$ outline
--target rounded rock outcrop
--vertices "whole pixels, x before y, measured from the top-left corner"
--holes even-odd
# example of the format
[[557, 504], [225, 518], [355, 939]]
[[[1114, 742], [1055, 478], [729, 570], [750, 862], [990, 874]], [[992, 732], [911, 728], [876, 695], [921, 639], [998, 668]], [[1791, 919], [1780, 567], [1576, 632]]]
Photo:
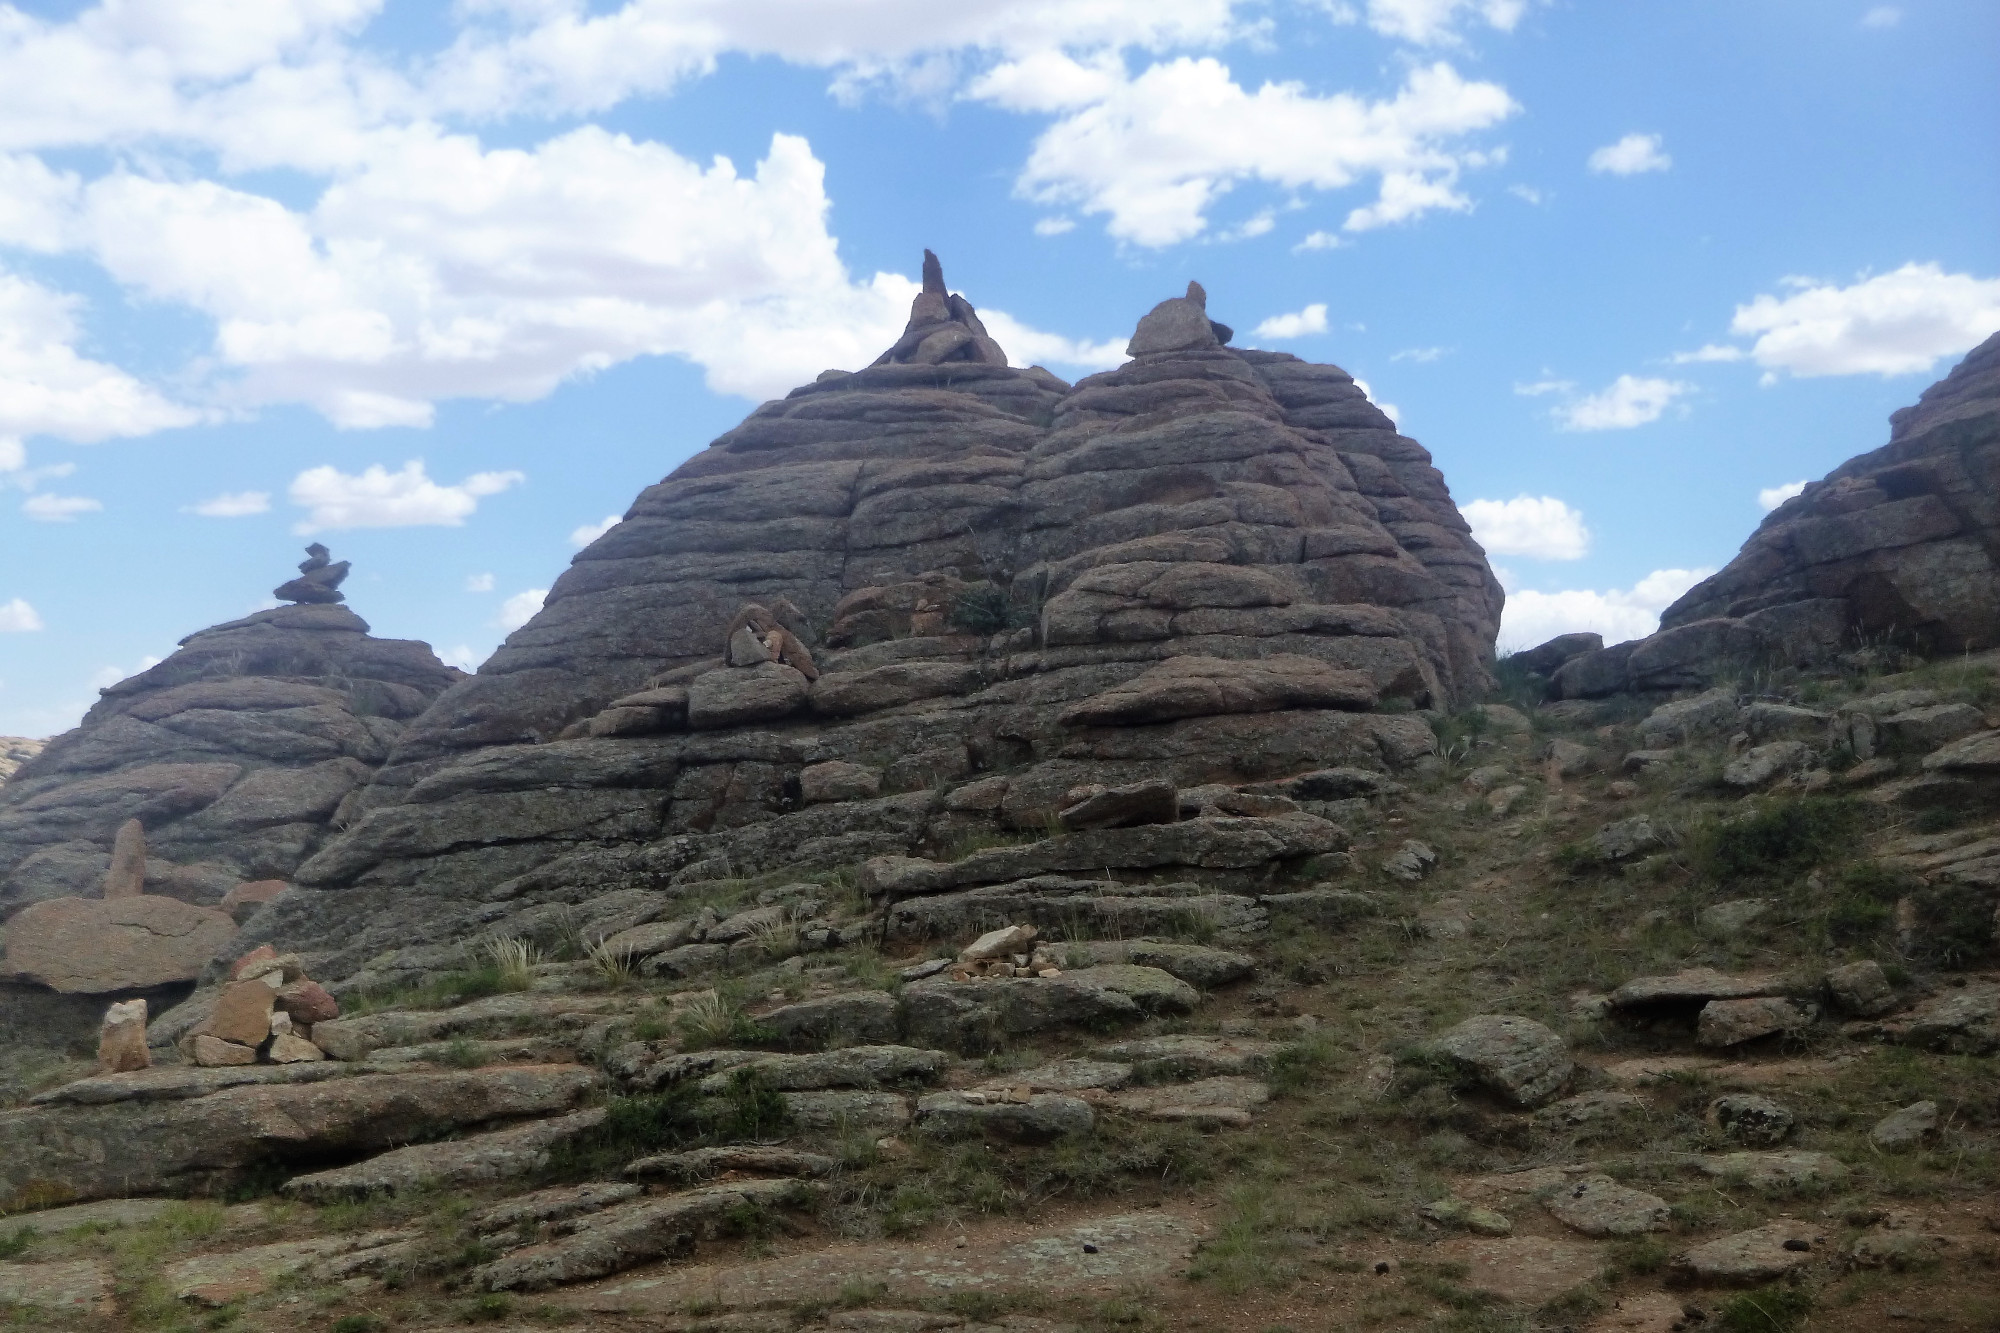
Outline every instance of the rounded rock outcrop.
[[[975, 828], [1044, 826], [1064, 793], [1084, 783], [1257, 781], [1349, 763], [1379, 772], [1404, 766], [1432, 749], [1431, 731], [1410, 706], [1452, 706], [1485, 688], [1502, 593], [1437, 470], [1341, 370], [1278, 353], [1229, 348], [1197, 285], [1145, 316], [1126, 365], [1070, 385], [1042, 368], [1012, 369], [963, 297], [945, 290], [933, 257], [905, 335], [869, 368], [829, 373], [764, 406], [636, 500], [620, 522], [576, 557], [535, 618], [413, 723], [368, 792], [366, 816], [300, 868], [300, 892], [273, 906], [267, 930], [341, 955], [316, 964], [330, 977], [413, 939], [445, 939], [485, 915], [698, 879], [918, 853]], [[835, 763], [876, 774], [875, 795], [831, 802], [802, 776]], [[947, 808], [956, 786], [998, 777], [992, 800]], [[337, 940], [334, 921], [367, 921], [360, 935]]]

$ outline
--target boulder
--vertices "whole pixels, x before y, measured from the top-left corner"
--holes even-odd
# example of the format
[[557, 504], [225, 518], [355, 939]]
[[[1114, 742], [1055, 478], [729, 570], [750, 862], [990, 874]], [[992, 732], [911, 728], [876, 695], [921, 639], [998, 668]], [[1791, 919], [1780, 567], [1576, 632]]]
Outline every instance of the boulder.
[[1875, 1147], [1888, 1151], [1900, 1151], [1917, 1147], [1936, 1130], [1939, 1120], [1939, 1107], [1934, 1101], [1921, 1101], [1895, 1111], [1879, 1120], [1870, 1130], [1869, 1139]]
[[1599, 651], [1604, 647], [1602, 636], [1593, 632], [1578, 632], [1559, 635], [1532, 648], [1510, 654], [1503, 660], [1511, 667], [1534, 675], [1549, 676], [1568, 661], [1584, 653]]
[[1728, 733], [1737, 727], [1742, 713], [1734, 689], [1717, 687], [1688, 698], [1659, 705], [1640, 724], [1640, 734], [1646, 746], [1656, 748], [1681, 743], [1697, 737]]
[[2000, 985], [1976, 983], [1938, 995], [1915, 1007], [1899, 1024], [1903, 1039], [1916, 1046], [1953, 1053], [1980, 1055], [2000, 1052]]
[[1783, 981], [1769, 976], [1732, 976], [1707, 968], [1695, 968], [1668, 975], [1636, 978], [1623, 984], [1613, 991], [1609, 1001], [1615, 1009], [1637, 1010], [1665, 1006], [1701, 1005], [1711, 1001], [1783, 994]]
[[1923, 767], [1926, 772], [1980, 776], [2000, 776], [2000, 731], [1985, 731], [1970, 735], [1941, 747], [1923, 759]]
[[1592, 848], [1601, 859], [1609, 861], [1627, 860], [1662, 845], [1663, 840], [1648, 816], [1636, 816], [1606, 825], [1592, 840]]
[[783, 718], [798, 711], [807, 702], [808, 682], [798, 670], [768, 660], [748, 669], [723, 668], [697, 677], [689, 684], [688, 720], [694, 730], [714, 729]]
[[8, 919], [3, 974], [38, 983], [62, 993], [96, 994], [143, 989], [196, 979], [211, 957], [237, 933], [235, 922], [225, 913], [153, 895], [105, 900], [59, 898], [32, 904]]
[[1774, 1035], [1796, 1036], [1802, 1034], [1814, 1018], [1811, 1010], [1781, 997], [1712, 1000], [1702, 1007], [1698, 1019], [1696, 1040], [1698, 1045], [1710, 1048], [1723, 1048]]
[[902, 999], [905, 1026], [910, 1036], [929, 1045], [972, 1053], [992, 1050], [1011, 1037], [1064, 1028], [1098, 1028], [1135, 1023], [1149, 1014], [1191, 1013], [1200, 998], [1192, 986], [1158, 969], [1131, 965], [1108, 965], [1067, 972], [1052, 978], [981, 978], [959, 983], [936, 977], [905, 986]]
[[1757, 1094], [1731, 1093], [1715, 1099], [1708, 1107], [1708, 1119], [1728, 1138], [1749, 1148], [1773, 1148], [1790, 1135], [1796, 1124], [1796, 1118], [1788, 1108], [1771, 1098]]
[[895, 997], [881, 991], [857, 991], [799, 1001], [756, 1015], [756, 1023], [770, 1030], [776, 1042], [792, 1048], [876, 1044], [894, 1041], [898, 1034], [898, 1005]]
[[1826, 978], [1826, 987], [1834, 1005], [1842, 1011], [1856, 1017], [1878, 1017], [1893, 1010], [1898, 1002], [1894, 990], [1880, 965], [1870, 959], [1829, 969]]
[[1765, 786], [1779, 776], [1803, 769], [1814, 759], [1811, 746], [1799, 741], [1778, 741], [1752, 747], [1725, 765], [1722, 776], [1725, 783], [1738, 788], [1752, 789]]
[[1034, 925], [1010, 925], [987, 932], [959, 951], [957, 957], [959, 962], [976, 962], [1007, 957], [1030, 952], [1039, 933]]
[[146, 1039], [147, 1001], [142, 998], [110, 1004], [102, 1022], [98, 1047], [98, 1069], [106, 1073], [121, 1073], [150, 1067], [151, 1058]]
[[255, 1046], [233, 1042], [205, 1033], [196, 1033], [187, 1040], [187, 1052], [195, 1065], [206, 1068], [242, 1066], [256, 1064], [258, 1051]]
[[1562, 1038], [1542, 1024], [1520, 1016], [1478, 1015], [1459, 1024], [1433, 1041], [1432, 1049], [1512, 1106], [1529, 1108], [1549, 1100], [1568, 1079], [1574, 1067]]
[[271, 1032], [271, 1019], [277, 992], [260, 978], [234, 982], [223, 988], [208, 1019], [194, 1030], [198, 1034], [253, 1048], [261, 1045]]

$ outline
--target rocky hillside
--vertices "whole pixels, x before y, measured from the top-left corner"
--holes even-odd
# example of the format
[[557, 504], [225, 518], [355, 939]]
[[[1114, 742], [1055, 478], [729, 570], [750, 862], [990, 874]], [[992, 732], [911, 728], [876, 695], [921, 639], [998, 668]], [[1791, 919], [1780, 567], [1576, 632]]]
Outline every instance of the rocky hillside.
[[[962, 1333], [1794, 1333], [1991, 1332], [2000, 1322], [2000, 650], [1925, 656], [1925, 635], [1822, 640], [1812, 653], [1693, 656], [1687, 678], [1632, 674], [1641, 652], [1569, 637], [1487, 668], [1497, 596], [1436, 475], [1335, 369], [1232, 351], [1196, 288], [1141, 320], [1130, 365], [1074, 386], [1015, 370], [931, 264], [907, 334], [875, 364], [772, 403], [636, 504], [490, 666], [423, 709], [303, 865], [163, 1014], [135, 994], [103, 1008], [97, 1049], [0, 1058], [0, 1316], [25, 1328], [353, 1333], [454, 1328]], [[13, 920], [167, 911], [146, 891], [145, 827], [116, 834], [103, 899], [51, 898]], [[309, 560], [281, 633], [334, 613], [324, 553]], [[1591, 660], [1623, 662], [1595, 698], [1562, 697]], [[1734, 602], [1700, 624], [1777, 623]]]
[[463, 673], [442, 665], [424, 643], [377, 639], [330, 587], [313, 593], [302, 577], [279, 591], [312, 598], [194, 633], [167, 660], [106, 690], [79, 727], [36, 748], [0, 788], [0, 920], [32, 902], [59, 897], [95, 897], [111, 863], [113, 836], [128, 818], [142, 821], [152, 858], [147, 865], [147, 891], [212, 906], [240, 881], [287, 877], [323, 840], [345, 799], [366, 783], [414, 718]]
[[[1186, 786], [1274, 782], [1335, 765], [1393, 774], [1433, 747], [1417, 708], [1454, 706], [1483, 691], [1502, 594], [1437, 471], [1339, 369], [1227, 346], [1198, 285], [1141, 319], [1125, 366], [1069, 386], [1044, 371], [1007, 368], [964, 298], [946, 292], [934, 262], [905, 336], [869, 369], [828, 373], [752, 416], [647, 493], [556, 582], [542, 613], [413, 722], [360, 802], [360, 820], [297, 870], [300, 889], [253, 927], [259, 938], [306, 951], [318, 975], [379, 985], [437, 969], [467, 935], [493, 926], [547, 943], [562, 913], [614, 930], [626, 894], [777, 871], [829, 870], [880, 854], [935, 856], [1045, 827], [1070, 789], [1160, 775]], [[1324, 829], [1287, 833], [1292, 857], [1324, 851]], [[1312, 811], [1356, 793], [1339, 782], [1310, 798]]]
[[2000, 334], [1993, 335], [1922, 395], [1918, 403], [1892, 415], [1890, 444], [1850, 460], [1771, 513], [1726, 568], [1696, 586], [1665, 612], [1657, 635], [1574, 657], [1556, 675], [1556, 693], [1567, 697], [1599, 697], [1625, 690], [1671, 690], [1695, 687], [1749, 667], [1826, 664], [1842, 651], [1865, 645], [1933, 654], [1976, 651], [2000, 645]]
[[0, 782], [4, 782], [22, 765], [39, 754], [44, 745], [42, 741], [28, 738], [0, 736]]

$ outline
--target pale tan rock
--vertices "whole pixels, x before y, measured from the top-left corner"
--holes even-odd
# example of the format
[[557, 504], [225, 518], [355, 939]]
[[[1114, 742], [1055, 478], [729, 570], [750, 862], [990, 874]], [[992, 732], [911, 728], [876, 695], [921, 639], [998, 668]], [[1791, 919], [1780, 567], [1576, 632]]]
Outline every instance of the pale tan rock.
[[160, 896], [138, 896], [107, 901], [61, 897], [32, 904], [8, 919], [4, 967], [0, 973], [35, 982], [60, 992], [85, 994], [135, 990], [195, 979], [208, 961], [236, 932], [236, 924], [225, 914]]
[[257, 1057], [255, 1048], [228, 1041], [204, 1033], [194, 1035], [189, 1043], [195, 1064], [205, 1067], [217, 1067], [255, 1064]]
[[1699, 1284], [1727, 1285], [1752, 1284], [1776, 1278], [1814, 1260], [1814, 1252], [1826, 1238], [1807, 1222], [1783, 1218], [1764, 1226], [1713, 1240], [1690, 1250], [1677, 1259], [1674, 1267], [1684, 1280]]
[[143, 997], [132, 1000], [112, 1003], [101, 1024], [98, 1061], [100, 1071], [108, 1073], [126, 1072], [150, 1067], [151, 1059], [146, 1040], [147, 1001]]
[[248, 920], [250, 916], [288, 890], [290, 885], [282, 879], [267, 879], [240, 883], [227, 892], [218, 905], [218, 909], [229, 914], [240, 924]]
[[958, 956], [959, 961], [967, 963], [997, 959], [1029, 951], [1038, 935], [1038, 928], [1031, 924], [1018, 924], [989, 931], [961, 950]]
[[275, 1000], [275, 991], [260, 979], [232, 982], [223, 989], [208, 1020], [199, 1029], [206, 1035], [253, 1048], [261, 1044], [270, 1035], [270, 1019]]
[[308, 1039], [292, 1033], [276, 1034], [272, 1039], [268, 1054], [271, 1061], [278, 1064], [306, 1063], [324, 1060], [325, 1054]]
[[146, 848], [143, 826], [138, 819], [127, 819], [116, 831], [111, 864], [103, 882], [101, 897], [107, 901], [141, 896], [144, 891]]

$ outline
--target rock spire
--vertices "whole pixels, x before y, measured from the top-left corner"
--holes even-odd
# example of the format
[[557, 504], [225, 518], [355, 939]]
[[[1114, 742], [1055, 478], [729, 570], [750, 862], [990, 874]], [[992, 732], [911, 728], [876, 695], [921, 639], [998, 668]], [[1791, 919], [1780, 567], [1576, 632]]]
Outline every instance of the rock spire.
[[873, 365], [933, 365], [967, 363], [1006, 367], [1007, 355], [990, 336], [971, 305], [963, 296], [946, 291], [940, 260], [926, 248], [922, 268], [923, 288], [913, 301], [910, 319], [902, 336]]

